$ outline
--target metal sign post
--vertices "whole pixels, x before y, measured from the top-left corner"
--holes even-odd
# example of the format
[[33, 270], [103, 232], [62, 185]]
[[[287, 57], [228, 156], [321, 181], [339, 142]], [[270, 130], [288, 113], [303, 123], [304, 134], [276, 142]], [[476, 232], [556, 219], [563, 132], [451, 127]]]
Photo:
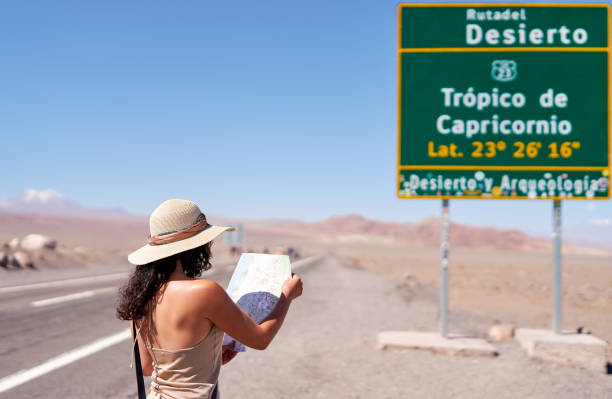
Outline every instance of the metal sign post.
[[562, 317], [562, 293], [561, 248], [561, 200], [555, 200], [553, 204], [553, 287], [553, 329], [555, 333], [561, 333]]
[[223, 237], [224, 242], [230, 244], [244, 244], [244, 229], [242, 224], [230, 224], [229, 226], [236, 228], [234, 231], [229, 231], [224, 234]]
[[447, 337], [448, 315], [448, 274], [449, 252], [450, 243], [449, 238], [449, 199], [442, 199], [441, 232], [441, 260], [440, 265], [441, 269], [440, 302], [440, 333], [442, 337]]

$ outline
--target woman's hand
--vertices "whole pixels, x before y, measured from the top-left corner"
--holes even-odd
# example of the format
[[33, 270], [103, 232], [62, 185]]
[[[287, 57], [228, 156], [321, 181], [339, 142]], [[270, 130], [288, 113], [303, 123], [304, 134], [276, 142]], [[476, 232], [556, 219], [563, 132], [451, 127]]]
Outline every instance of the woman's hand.
[[228, 363], [230, 361], [239, 353], [233, 350], [235, 342], [236, 341], [232, 341], [230, 344], [224, 345], [222, 347], [222, 364], [224, 365]]
[[301, 278], [294, 276], [283, 283], [282, 294], [273, 310], [260, 324], [256, 324], [229, 296], [223, 287], [213, 281], [204, 279], [198, 280], [198, 288], [193, 295], [193, 303], [203, 304], [198, 310], [200, 316], [208, 319], [223, 331], [248, 347], [260, 350], [266, 349], [280, 328], [288, 311], [291, 301], [301, 295], [302, 291]]
[[282, 292], [287, 299], [291, 300], [295, 299], [300, 296], [301, 296], [303, 288], [302, 282], [301, 278], [297, 275], [293, 274], [291, 278], [285, 281], [282, 286]]

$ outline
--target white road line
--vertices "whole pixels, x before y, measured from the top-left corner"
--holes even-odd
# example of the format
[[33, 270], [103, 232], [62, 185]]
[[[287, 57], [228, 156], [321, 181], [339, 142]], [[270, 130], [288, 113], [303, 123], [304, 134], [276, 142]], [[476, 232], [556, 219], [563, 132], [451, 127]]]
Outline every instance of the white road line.
[[294, 271], [313, 264], [323, 259], [323, 256], [317, 255], [312, 255], [314, 256], [309, 256], [309, 257], [298, 260], [292, 264], [292, 271]]
[[117, 287], [107, 287], [105, 288], [85, 291], [67, 295], [45, 299], [32, 302], [31, 305], [34, 307], [39, 307], [51, 305], [79, 299], [91, 297], [97, 294], [119, 290]]
[[51, 305], [55, 304], [69, 301], [89, 297], [95, 296], [95, 292], [90, 290], [72, 294], [41, 300], [32, 302], [31, 305], [34, 307], [38, 307]]
[[0, 287], [0, 294], [25, 290], [37, 289], [55, 287], [76, 285], [84, 283], [99, 282], [118, 280], [128, 276], [128, 272], [123, 272], [117, 273], [103, 275], [86, 277], [52, 281], [24, 285], [4, 287]]
[[[14, 292], [24, 290], [40, 289], [45, 288], [67, 286], [78, 285], [83, 283], [100, 282], [119, 280], [126, 278], [129, 274], [129, 272], [120, 272], [116, 273], [84, 277], [36, 283], [24, 285], [0, 287], [0, 294]], [[214, 267], [216, 267], [220, 270], [224, 271], [233, 268], [235, 265], [233, 261], [224, 261], [213, 265], [213, 272], [215, 271]]]
[[129, 328], [113, 335], [100, 339], [82, 347], [69, 351], [50, 359], [39, 365], [29, 369], [22, 370], [9, 376], [0, 379], [0, 393], [4, 392], [48, 373], [100, 351], [130, 338], [131, 334]]

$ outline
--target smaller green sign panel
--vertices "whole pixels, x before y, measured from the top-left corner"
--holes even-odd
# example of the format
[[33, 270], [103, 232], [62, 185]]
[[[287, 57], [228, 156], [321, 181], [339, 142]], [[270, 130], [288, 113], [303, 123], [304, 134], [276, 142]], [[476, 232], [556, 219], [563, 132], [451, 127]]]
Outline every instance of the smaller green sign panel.
[[398, 138], [397, 193], [400, 198], [447, 198], [606, 199], [610, 197], [610, 50], [609, 31], [610, 7], [606, 4], [459, 4], [418, 4], [399, 5], [398, 46]]
[[607, 171], [599, 172], [586, 172], [576, 171], [568, 172], [477, 170], [429, 170], [405, 170], [400, 172], [399, 179], [399, 188], [401, 197], [408, 198], [430, 198], [451, 197], [455, 198], [516, 199], [549, 199], [553, 198], [562, 199], [593, 199], [606, 197], [609, 189], [609, 175]]

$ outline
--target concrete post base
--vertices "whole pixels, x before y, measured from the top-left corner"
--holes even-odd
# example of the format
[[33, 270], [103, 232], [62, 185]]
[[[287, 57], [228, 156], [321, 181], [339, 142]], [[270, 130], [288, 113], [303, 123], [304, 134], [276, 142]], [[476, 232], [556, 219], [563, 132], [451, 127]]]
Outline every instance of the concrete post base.
[[493, 356], [497, 355], [497, 349], [482, 339], [455, 336], [451, 335], [447, 338], [443, 338], [439, 333], [427, 332], [395, 331], [386, 331], [377, 334], [378, 349], [414, 349], [425, 350], [433, 352], [453, 355], [474, 356]]
[[515, 338], [527, 352], [528, 356], [535, 359], [583, 368], [602, 372], [606, 372], [607, 359], [607, 343], [601, 339], [588, 334], [565, 333], [557, 334], [550, 330], [524, 329], [516, 329]]

